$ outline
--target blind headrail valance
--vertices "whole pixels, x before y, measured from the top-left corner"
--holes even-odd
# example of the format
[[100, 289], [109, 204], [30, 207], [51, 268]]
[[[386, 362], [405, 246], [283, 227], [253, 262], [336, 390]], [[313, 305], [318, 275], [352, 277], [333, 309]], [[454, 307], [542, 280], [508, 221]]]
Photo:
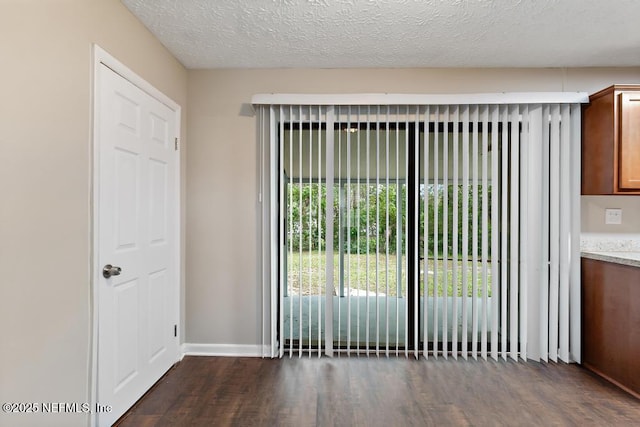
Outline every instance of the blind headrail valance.
[[285, 94], [281, 93], [263, 94], [257, 94], [253, 96], [251, 102], [253, 106], [262, 105], [356, 105], [460, 105], [533, 104], [588, 103], [588, 93], [584, 92], [505, 92], [503, 93], [450, 94], [400, 94], [378, 93], [343, 94]]

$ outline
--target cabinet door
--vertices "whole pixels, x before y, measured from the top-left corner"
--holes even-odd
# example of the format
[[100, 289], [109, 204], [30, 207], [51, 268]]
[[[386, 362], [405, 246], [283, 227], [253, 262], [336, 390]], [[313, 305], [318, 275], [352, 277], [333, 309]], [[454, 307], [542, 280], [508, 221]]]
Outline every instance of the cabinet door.
[[619, 190], [636, 190], [640, 189], [640, 92], [623, 92], [620, 96], [620, 117], [618, 162], [619, 160]]

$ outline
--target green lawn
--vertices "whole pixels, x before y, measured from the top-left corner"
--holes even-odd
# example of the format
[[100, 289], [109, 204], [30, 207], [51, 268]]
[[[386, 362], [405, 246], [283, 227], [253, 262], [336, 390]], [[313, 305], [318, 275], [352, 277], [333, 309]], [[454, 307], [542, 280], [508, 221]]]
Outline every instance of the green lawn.
[[[346, 295], [350, 287], [352, 294], [358, 290], [363, 296], [367, 290], [371, 293], [383, 293], [390, 296], [397, 296], [398, 270], [398, 257], [393, 253], [387, 258], [386, 254], [374, 255], [376, 254], [344, 254], [344, 287]], [[289, 253], [287, 258], [288, 282], [288, 294], [299, 295], [301, 284], [303, 295], [313, 295], [324, 294], [326, 253], [312, 252], [300, 252]], [[430, 259], [425, 270], [422, 260], [420, 266], [421, 273], [419, 277], [420, 285], [420, 296], [424, 293], [424, 273], [427, 272], [428, 292], [430, 296], [434, 296], [434, 285], [437, 277], [437, 296], [444, 296], [445, 277], [447, 285], [447, 296], [454, 296], [453, 283], [454, 261], [449, 260], [445, 269], [445, 261]], [[406, 256], [401, 259], [401, 294], [406, 296], [407, 269]], [[339, 254], [334, 252], [334, 280], [335, 294], [339, 293]], [[466, 296], [472, 296], [472, 287], [473, 281], [472, 272], [473, 264], [469, 261], [467, 265]], [[462, 261], [457, 261], [457, 296], [463, 296], [462, 276], [463, 266]], [[482, 264], [478, 261], [477, 275], [478, 296], [482, 296]], [[487, 266], [487, 295], [491, 297], [491, 267], [490, 262]]]

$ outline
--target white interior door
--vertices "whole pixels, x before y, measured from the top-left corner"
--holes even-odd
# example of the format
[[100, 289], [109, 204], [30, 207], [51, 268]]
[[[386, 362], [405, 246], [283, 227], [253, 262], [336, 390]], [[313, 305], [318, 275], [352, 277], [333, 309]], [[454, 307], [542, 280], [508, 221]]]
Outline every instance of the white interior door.
[[110, 264], [112, 276], [107, 278], [101, 271], [98, 286], [98, 403], [112, 406], [112, 410], [98, 415], [98, 425], [110, 425], [137, 401], [178, 359], [178, 340], [176, 332], [178, 306], [177, 243], [177, 175], [178, 153], [174, 147], [177, 125], [176, 112], [100, 63], [98, 72], [97, 95], [98, 178], [96, 199], [99, 203], [96, 235], [100, 270]]

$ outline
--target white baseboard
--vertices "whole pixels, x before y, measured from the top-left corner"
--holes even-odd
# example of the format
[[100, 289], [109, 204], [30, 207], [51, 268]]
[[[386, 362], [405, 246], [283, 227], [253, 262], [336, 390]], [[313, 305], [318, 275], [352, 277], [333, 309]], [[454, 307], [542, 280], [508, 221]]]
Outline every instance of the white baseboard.
[[208, 344], [184, 343], [182, 346], [182, 354], [186, 356], [211, 356], [234, 357], [269, 357], [270, 352], [267, 347], [263, 349], [261, 345], [218, 344]]

